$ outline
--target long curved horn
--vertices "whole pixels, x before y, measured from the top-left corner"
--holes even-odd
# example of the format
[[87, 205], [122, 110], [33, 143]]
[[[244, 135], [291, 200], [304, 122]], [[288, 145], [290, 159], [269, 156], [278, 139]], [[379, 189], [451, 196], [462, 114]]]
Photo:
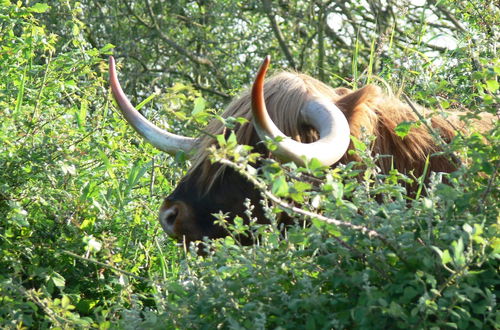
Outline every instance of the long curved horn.
[[110, 55], [109, 60], [109, 67], [110, 81], [112, 93], [123, 115], [129, 124], [145, 139], [155, 147], [170, 154], [174, 154], [179, 151], [183, 151], [187, 153], [195, 148], [195, 139], [170, 133], [156, 126], [139, 113], [134, 107], [123, 92], [117, 77], [114, 58]]
[[303, 121], [317, 130], [320, 136], [319, 140], [312, 143], [302, 143], [294, 140], [283, 134], [270, 118], [265, 104], [264, 93], [264, 79], [270, 62], [270, 58], [268, 55], [264, 60], [258, 72], [252, 88], [252, 108], [255, 128], [259, 136], [263, 140], [267, 138], [282, 140], [277, 143], [277, 149], [272, 152], [283, 161], [292, 161], [299, 165], [305, 165], [304, 158], [307, 162], [313, 158], [318, 159], [325, 166], [330, 166], [340, 160], [347, 150], [350, 142], [350, 134], [349, 125], [346, 118], [339, 108], [332, 102], [327, 99], [314, 98], [307, 102], [301, 110], [301, 116]]

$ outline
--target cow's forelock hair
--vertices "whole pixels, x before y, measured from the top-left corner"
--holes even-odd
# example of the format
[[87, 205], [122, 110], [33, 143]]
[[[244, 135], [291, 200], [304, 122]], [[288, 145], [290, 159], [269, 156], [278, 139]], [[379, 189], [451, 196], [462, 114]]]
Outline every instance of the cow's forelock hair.
[[[341, 95], [345, 89], [336, 90], [307, 75], [290, 72], [281, 72], [267, 79], [264, 88], [264, 94], [269, 115], [273, 121], [283, 133], [298, 141], [308, 143], [317, 140], [318, 136], [315, 130], [304, 125], [297, 125], [300, 120], [300, 110], [307, 101], [315, 97], [326, 97], [335, 102]], [[202, 194], [208, 192], [217, 179], [222, 176], [226, 166], [211, 165], [209, 158], [209, 147], [216, 143], [212, 136], [226, 133], [226, 128], [221, 121], [213, 119], [204, 130], [207, 134], [202, 134], [199, 138], [197, 153], [193, 157], [193, 165], [189, 171], [188, 176], [196, 171], [196, 180]], [[252, 120], [250, 89], [247, 89], [230, 103], [222, 115], [223, 118], [244, 118], [249, 121], [234, 130], [239, 144], [255, 146], [260, 141], [254, 129]]]

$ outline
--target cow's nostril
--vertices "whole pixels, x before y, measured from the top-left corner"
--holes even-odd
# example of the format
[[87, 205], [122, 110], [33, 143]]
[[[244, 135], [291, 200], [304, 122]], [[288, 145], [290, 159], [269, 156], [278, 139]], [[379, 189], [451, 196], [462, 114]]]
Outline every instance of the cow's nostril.
[[179, 200], [165, 199], [160, 209], [159, 216], [159, 221], [166, 234], [171, 237], [178, 239], [182, 239], [184, 236], [192, 240], [202, 239], [201, 230], [195, 220], [194, 213], [191, 208], [183, 201]]
[[170, 207], [164, 211], [163, 216], [165, 220], [166, 223], [170, 225], [173, 225], [175, 221], [176, 218], [177, 220], [177, 216], [179, 213], [179, 208], [175, 205]]
[[173, 225], [177, 217], [178, 213], [178, 209], [176, 206], [172, 206], [172, 207], [166, 210], [165, 213], [165, 220], [169, 225]]

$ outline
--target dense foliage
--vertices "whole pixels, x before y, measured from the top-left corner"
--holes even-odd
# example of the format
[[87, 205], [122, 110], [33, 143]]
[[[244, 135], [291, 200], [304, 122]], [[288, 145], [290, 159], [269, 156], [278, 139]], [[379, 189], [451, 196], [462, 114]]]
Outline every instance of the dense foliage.
[[[420, 179], [394, 172], [383, 176], [369, 153], [368, 141], [354, 141], [363, 164], [346, 164], [332, 170], [319, 167], [313, 162], [306, 168], [267, 162], [258, 177], [249, 163], [256, 155], [219, 136], [220, 145], [213, 153], [213, 161], [223, 162], [247, 176], [261, 189], [271, 226], [260, 226], [220, 216], [220, 222], [230, 227], [235, 236], [204, 244], [205, 257], [166, 239], [155, 217], [161, 197], [173, 189], [189, 164], [180, 155], [176, 160], [153, 149], [132, 132], [115, 109], [108, 91], [106, 57], [113, 52], [124, 66], [120, 69], [127, 91], [148, 108], [148, 117], [186, 135], [198, 132], [229, 98], [248, 84], [263, 54], [273, 54], [275, 70], [293, 68], [310, 73], [335, 86], [347, 84], [354, 88], [371, 81], [406, 93], [416, 101], [436, 110], [465, 109], [464, 120], [471, 120], [484, 111], [497, 116], [499, 100], [498, 7], [488, 1], [415, 1], [397, 5], [389, 1], [110, 1], [102, 2], [87, 1], [15, 2], [0, 0], [0, 326], [7, 328], [357, 328], [499, 328], [500, 318], [497, 305], [500, 254], [499, 209], [500, 125], [487, 132], [457, 137], [448, 150], [464, 159], [463, 166], [453, 174], [434, 173], [428, 186]], [[278, 212], [290, 212], [298, 224], [284, 232], [275, 221]], [[233, 237], [243, 233], [255, 235], [256, 245], [243, 248]], [[452, 33], [458, 46], [449, 49], [434, 39]], [[402, 183], [415, 180], [422, 189], [415, 195], [407, 195]], [[411, 126], [398, 128], [403, 135]]]

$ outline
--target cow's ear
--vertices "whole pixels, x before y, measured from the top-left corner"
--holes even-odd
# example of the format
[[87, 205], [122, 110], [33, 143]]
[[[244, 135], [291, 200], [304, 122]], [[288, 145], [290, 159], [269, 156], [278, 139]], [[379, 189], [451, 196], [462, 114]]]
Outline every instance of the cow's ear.
[[378, 98], [382, 95], [382, 91], [378, 86], [372, 85], [368, 85], [355, 91], [344, 95], [334, 103], [347, 115], [352, 112], [362, 104], [366, 104], [368, 107], [371, 104], [375, 103]]
[[335, 88], [334, 90], [336, 95], [341, 96], [341, 97], [352, 92], [352, 90], [344, 87], [338, 87], [340, 88]]
[[374, 135], [377, 128], [377, 115], [376, 111], [378, 99], [382, 96], [382, 92], [379, 87], [372, 85], [367, 85], [367, 86], [347, 94], [339, 99], [336, 104], [343, 112], [349, 122], [350, 134], [358, 138], [362, 138], [363, 133], [370, 135]]

